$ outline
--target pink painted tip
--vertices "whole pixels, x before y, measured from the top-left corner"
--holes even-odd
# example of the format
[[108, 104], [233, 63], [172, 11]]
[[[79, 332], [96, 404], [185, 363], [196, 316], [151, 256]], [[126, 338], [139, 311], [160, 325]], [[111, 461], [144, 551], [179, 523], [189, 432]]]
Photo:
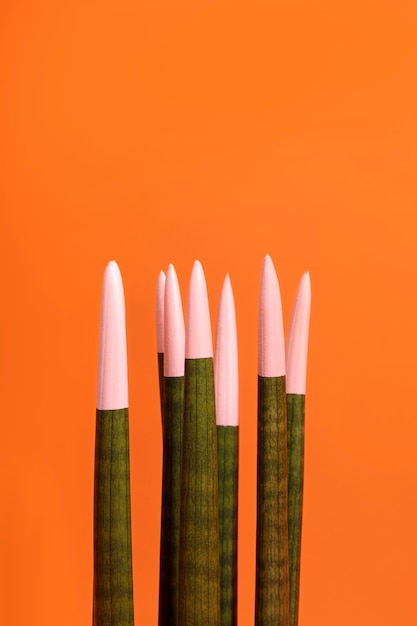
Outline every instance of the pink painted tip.
[[166, 277], [165, 273], [161, 271], [158, 277], [157, 283], [156, 296], [156, 325], [157, 347], [157, 353], [164, 353], [164, 297]]
[[212, 338], [208, 298], [206, 282], [202, 266], [199, 261], [195, 261], [192, 271], [189, 286], [187, 306], [186, 327], [185, 354], [185, 358], [209, 358], [213, 356]]
[[309, 327], [311, 304], [311, 287], [310, 276], [307, 271], [302, 277], [298, 288], [293, 308], [287, 343], [287, 365], [286, 392], [294, 394], [305, 394], [306, 390], [306, 377]]
[[167, 271], [165, 287], [164, 324], [164, 375], [167, 377], [176, 377], [184, 375], [185, 357], [185, 331], [182, 304], [180, 290], [178, 281], [174, 266], [170, 264]]
[[268, 254], [264, 260], [262, 270], [259, 303], [258, 351], [258, 374], [263, 377], [276, 377], [285, 375], [285, 350], [281, 299], [279, 285], [273, 262]]
[[237, 426], [239, 422], [238, 397], [238, 361], [237, 338], [235, 309], [233, 293], [229, 275], [227, 275], [224, 282], [219, 305], [217, 324], [215, 362], [215, 385], [216, 419], [217, 425], [228, 426]]
[[128, 408], [128, 388], [125, 310], [123, 284], [119, 268], [115, 261], [111, 261], [107, 266], [104, 273], [102, 289], [99, 352], [97, 398], [97, 408], [101, 410], [108, 410]]

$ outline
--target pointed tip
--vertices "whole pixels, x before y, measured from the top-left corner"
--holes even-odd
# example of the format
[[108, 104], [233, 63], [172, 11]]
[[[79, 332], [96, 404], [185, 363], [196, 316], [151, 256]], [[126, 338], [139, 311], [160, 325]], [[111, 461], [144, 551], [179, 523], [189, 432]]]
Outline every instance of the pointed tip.
[[116, 262], [112, 261], [107, 264], [103, 278], [101, 308], [97, 397], [97, 408], [102, 410], [126, 408], [128, 403], [127, 358], [124, 292], [120, 270]]
[[123, 282], [121, 274], [120, 269], [116, 261], [113, 260], [108, 262], [105, 268], [103, 278], [103, 291], [104, 289], [108, 290], [113, 288], [111, 286], [114, 282], [114, 285], [118, 285], [118, 288], [122, 290], [123, 311], [124, 309], [124, 299]]
[[232, 286], [229, 274], [226, 274], [223, 284], [220, 299], [219, 305], [218, 320], [218, 324], [220, 319], [220, 314], [223, 310], [233, 310], [233, 315], [235, 306], [234, 302], [234, 298]]
[[114, 260], [110, 260], [105, 267], [104, 276], [109, 275], [112, 273], [116, 274], [120, 274], [120, 270], [118, 265], [116, 261]]
[[185, 341], [185, 333], [184, 320], [181, 296], [179, 284], [176, 272], [174, 267], [171, 263], [168, 268], [165, 289], [164, 316], [164, 376], [169, 377], [176, 377], [184, 375]]
[[311, 289], [311, 280], [310, 273], [309, 271], [305, 271], [302, 275], [300, 282], [300, 284], [305, 284], [309, 286]]
[[204, 271], [201, 262], [197, 259], [193, 261], [192, 273], [199, 272], [204, 274]]
[[200, 262], [196, 260], [193, 265], [189, 286], [187, 306], [185, 358], [208, 358], [213, 356], [212, 338], [207, 288], [204, 272]]
[[260, 376], [267, 377], [276, 377], [285, 375], [285, 349], [283, 325], [281, 295], [277, 276], [274, 265], [271, 258], [267, 255], [264, 260], [261, 276], [261, 283], [259, 301], [258, 355], [258, 372]]
[[310, 276], [307, 271], [301, 278], [294, 303], [290, 324], [287, 343], [287, 355], [286, 359], [287, 375], [286, 383], [287, 389], [287, 393], [301, 394], [305, 394], [306, 388], [306, 381], [309, 329], [311, 305], [311, 289]]
[[[267, 254], [264, 258], [262, 265], [261, 276], [261, 282], [267, 280], [271, 280], [273, 277], [277, 279], [275, 267], [271, 257]], [[266, 276], [270, 276], [271, 278], [265, 279]]]
[[216, 424], [226, 426], [237, 426], [239, 422], [238, 405], [238, 360], [237, 337], [235, 307], [233, 293], [229, 275], [226, 275], [220, 299], [217, 322], [215, 364], [215, 390], [216, 412]]
[[310, 274], [307, 270], [302, 276], [299, 283], [298, 290], [299, 294], [305, 294], [301, 297], [307, 298], [311, 298], [311, 281]]
[[[231, 283], [230, 275], [227, 273], [225, 276], [222, 287], [221, 298], [223, 297], [223, 293], [226, 292], [232, 292], [232, 286]], [[232, 293], [232, 297], [233, 297], [233, 293]]]
[[276, 277], [276, 271], [274, 263], [270, 255], [268, 254], [264, 257], [262, 265], [262, 274], [269, 274], [267, 273], [274, 274]]

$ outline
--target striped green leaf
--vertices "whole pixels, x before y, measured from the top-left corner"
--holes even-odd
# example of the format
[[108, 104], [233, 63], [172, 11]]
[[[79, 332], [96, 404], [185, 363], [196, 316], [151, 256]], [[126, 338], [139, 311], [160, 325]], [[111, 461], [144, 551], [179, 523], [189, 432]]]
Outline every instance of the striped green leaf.
[[184, 377], [165, 377], [164, 384], [163, 461], [162, 496], [161, 525], [160, 562], [159, 615], [159, 626], [177, 626], [178, 607], [179, 543], [180, 517], [180, 482], [181, 460], [182, 426]]
[[179, 560], [179, 607], [178, 626], [220, 626], [219, 539], [217, 433], [215, 419], [213, 358], [200, 358], [198, 359], [186, 359], [185, 372], [183, 438], [181, 481], [180, 551]]
[[304, 451], [304, 423], [305, 395], [297, 394], [287, 394], [288, 438], [288, 509], [289, 543], [290, 591], [290, 626], [297, 626], [298, 622], [299, 594], [300, 574], [301, 540], [303, 497]]
[[288, 552], [288, 482], [287, 433], [285, 377], [264, 377], [258, 376], [258, 463], [257, 486], [257, 534], [256, 557], [256, 588], [255, 621], [256, 626], [289, 626], [289, 575]]
[[217, 425], [218, 449], [219, 499], [220, 562], [220, 598], [221, 626], [236, 626], [237, 622], [237, 531], [238, 501], [238, 439], [239, 427]]
[[94, 580], [93, 603], [93, 626], [134, 626], [132, 569], [130, 487], [128, 408], [115, 410], [96, 410], [96, 442], [94, 496]]

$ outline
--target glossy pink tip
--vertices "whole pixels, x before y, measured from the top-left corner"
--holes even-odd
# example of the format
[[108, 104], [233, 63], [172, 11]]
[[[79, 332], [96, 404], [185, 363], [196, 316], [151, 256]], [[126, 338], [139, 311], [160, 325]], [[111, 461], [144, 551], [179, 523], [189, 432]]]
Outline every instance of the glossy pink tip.
[[180, 290], [178, 281], [174, 266], [170, 264], [166, 275], [165, 292], [164, 319], [164, 375], [167, 377], [176, 377], [184, 375], [185, 357], [185, 331], [182, 304]]
[[156, 326], [157, 348], [157, 353], [164, 353], [164, 297], [166, 277], [165, 273], [161, 271], [158, 277], [156, 292]]
[[227, 275], [224, 282], [219, 305], [217, 324], [215, 362], [215, 385], [216, 419], [217, 425], [228, 426], [237, 426], [239, 422], [238, 403], [238, 361], [237, 338], [235, 308], [232, 288], [229, 275]]
[[127, 365], [126, 333], [124, 295], [122, 279], [118, 265], [115, 261], [111, 261], [105, 269], [102, 288], [99, 352], [97, 398], [97, 408], [101, 410], [108, 410], [128, 408], [128, 388]]
[[277, 377], [285, 375], [285, 349], [283, 325], [282, 308], [279, 285], [273, 262], [268, 254], [264, 260], [262, 269], [259, 304], [258, 350], [258, 374], [263, 377]]
[[204, 273], [200, 261], [195, 261], [192, 271], [189, 286], [187, 306], [186, 327], [185, 354], [185, 358], [208, 358], [213, 357], [212, 337], [207, 289]]
[[287, 362], [286, 392], [294, 394], [305, 394], [306, 390], [306, 377], [309, 327], [311, 304], [311, 287], [310, 276], [307, 271], [302, 277], [298, 288], [293, 308], [288, 337], [287, 344], [286, 358]]

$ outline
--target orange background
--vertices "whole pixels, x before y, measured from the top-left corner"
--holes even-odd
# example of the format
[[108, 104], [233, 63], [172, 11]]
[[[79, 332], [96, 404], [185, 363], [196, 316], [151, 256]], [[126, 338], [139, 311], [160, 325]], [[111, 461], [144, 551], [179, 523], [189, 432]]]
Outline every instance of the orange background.
[[223, 277], [229, 271], [235, 294], [239, 337], [241, 422], [239, 561], [239, 626], [253, 625], [255, 544], [257, 303], [261, 263], [266, 252], [272, 255], [280, 281], [286, 329], [299, 277], [308, 268], [311, 273], [313, 296], [307, 390], [305, 508], [302, 559], [300, 626], [389, 626], [416, 623], [416, 413], [414, 401], [416, 340], [417, 6], [413, 0], [293, 1], [211, 1], [3, 0], [0, 4], [0, 167], [2, 304], [0, 308], [1, 403], [0, 432], [0, 604], [3, 623], [12, 626], [71, 626], [91, 623], [93, 466], [99, 310], [102, 274], [109, 259], [118, 260], [125, 284], [129, 355], [135, 608], [137, 624], [157, 624], [161, 450], [154, 311], [157, 273], [174, 262], [185, 302], [192, 262], [199, 257], [205, 270], [214, 325]]

